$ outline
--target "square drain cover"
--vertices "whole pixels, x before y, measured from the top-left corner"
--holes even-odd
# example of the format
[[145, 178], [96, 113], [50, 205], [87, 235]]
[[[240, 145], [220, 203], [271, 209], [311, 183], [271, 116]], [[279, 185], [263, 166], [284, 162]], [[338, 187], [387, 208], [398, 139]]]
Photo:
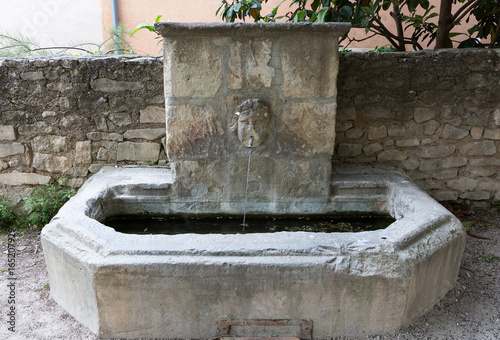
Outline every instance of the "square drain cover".
[[312, 340], [312, 320], [279, 320], [257, 319], [255, 320], [221, 320], [217, 321], [218, 335], [216, 339], [227, 340], [235, 339], [236, 340], [262, 340], [270, 338], [274, 340]]

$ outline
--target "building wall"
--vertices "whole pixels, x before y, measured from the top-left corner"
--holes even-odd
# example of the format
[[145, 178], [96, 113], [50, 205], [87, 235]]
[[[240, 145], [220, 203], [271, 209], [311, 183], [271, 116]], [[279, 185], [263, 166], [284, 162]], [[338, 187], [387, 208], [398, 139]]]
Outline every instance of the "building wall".
[[[384, 164], [401, 168], [420, 186], [439, 200], [500, 200], [500, 54], [492, 50], [449, 50], [440, 52], [378, 53], [341, 53], [338, 87], [337, 137], [334, 164], [343, 163]], [[95, 57], [0, 58], [0, 196], [18, 199], [33, 187], [63, 177], [70, 179], [69, 185], [78, 186], [104, 165], [130, 165], [159, 166], [168, 165], [164, 148], [165, 126], [162, 59], [158, 57], [125, 56]]]
[[[139, 2], [132, 0], [117, 0], [119, 20], [126, 28], [130, 32], [142, 23], [152, 24], [157, 15], [163, 15], [161, 21], [180, 22], [221, 22], [221, 18], [215, 14], [222, 0], [143, 0]], [[142, 29], [132, 37], [126, 36], [133, 48], [135, 53], [155, 55], [161, 54], [161, 46], [156, 38], [156, 34]], [[112, 27], [111, 0], [101, 0], [103, 36], [108, 38]], [[372, 49], [376, 47], [387, 46], [391, 44], [385, 37], [376, 36], [370, 39], [351, 43], [348, 48]], [[396, 28], [389, 11], [381, 13], [382, 20], [391, 32], [396, 32]], [[349, 34], [350, 37], [360, 40], [367, 38], [364, 28], [352, 28]], [[283, 0], [271, 0], [263, 4], [263, 13], [270, 13], [274, 7], [280, 4]], [[293, 11], [293, 7], [289, 7], [290, 0], [279, 6], [278, 16], [285, 15], [288, 11]], [[463, 25], [457, 27], [452, 31], [465, 33], [471, 24], [463, 23]], [[430, 3], [439, 8], [440, 0], [430, 0]], [[433, 48], [433, 44], [429, 47], [424, 44], [423, 48]], [[344, 40], [343, 45], [348, 42]]]
[[72, 45], [87, 43], [102, 43], [103, 39], [103, 31], [101, 10], [99, 0], [44, 0], [46, 1], [32, 0], [15, 1], [7, 0], [0, 0], [0, 32], [10, 35], [22, 34], [27, 37], [35, 38], [39, 42], [41, 47]]

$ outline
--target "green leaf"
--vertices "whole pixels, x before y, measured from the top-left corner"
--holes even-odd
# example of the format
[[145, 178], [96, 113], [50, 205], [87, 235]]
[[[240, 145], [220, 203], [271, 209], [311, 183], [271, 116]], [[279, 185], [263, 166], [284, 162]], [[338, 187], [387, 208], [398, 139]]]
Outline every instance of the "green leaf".
[[367, 7], [363, 7], [361, 8], [364, 14], [368, 15], [372, 15], [373, 13], [372, 9], [371, 8], [366, 6]]
[[142, 29], [147, 29], [151, 32], [155, 32], [154, 27], [154, 26], [147, 24], [139, 24], [130, 34], [130, 36], [132, 36], [138, 31]]
[[325, 23], [325, 18], [328, 13], [329, 8], [325, 8], [321, 9], [317, 16], [317, 22], [323, 23], [324, 21]]
[[155, 19], [154, 23], [155, 22], [156, 23], [160, 21], [160, 19], [164, 16], [162, 15], [158, 15]]
[[[458, 48], [474, 48], [479, 47], [481, 46], [476, 39], [472, 38], [470, 38], [461, 42], [458, 46]], [[462, 222], [462, 223], [466, 229], [467, 228], [466, 223], [469, 223], [467, 222]]]
[[351, 7], [347, 5], [346, 5], [342, 7], [341, 7], [339, 11], [340, 16], [350, 18], [352, 16], [353, 12]]
[[303, 21], [304, 18], [306, 14], [306, 10], [300, 10], [302, 11], [298, 11], [295, 16], [293, 21], [295, 22], [299, 22]]
[[314, 0], [312, 4], [311, 5], [311, 9], [316, 12], [320, 4], [320, 0]]

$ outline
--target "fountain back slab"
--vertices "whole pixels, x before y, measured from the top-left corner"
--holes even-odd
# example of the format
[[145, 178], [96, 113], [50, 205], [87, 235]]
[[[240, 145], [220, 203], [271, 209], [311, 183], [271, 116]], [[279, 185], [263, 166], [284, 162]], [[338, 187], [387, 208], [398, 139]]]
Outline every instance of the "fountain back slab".
[[[248, 211], [288, 211], [296, 204], [301, 211], [320, 210], [328, 199], [331, 174], [331, 161], [334, 150], [337, 93], [336, 82], [338, 70], [338, 38], [349, 30], [349, 24], [336, 23], [322, 24], [301, 23], [201, 24], [160, 23], [155, 26], [158, 32], [164, 36], [165, 66], [165, 92], [167, 123], [167, 154], [174, 173], [175, 191], [179, 200], [196, 198], [200, 201], [211, 202], [210, 206], [219, 205], [217, 210], [240, 212], [245, 200], [245, 178], [247, 166], [247, 148], [249, 137], [255, 136], [252, 160], [255, 170], [251, 172]], [[185, 211], [191, 211], [192, 206], [187, 205]], [[264, 201], [271, 206], [265, 208]]]

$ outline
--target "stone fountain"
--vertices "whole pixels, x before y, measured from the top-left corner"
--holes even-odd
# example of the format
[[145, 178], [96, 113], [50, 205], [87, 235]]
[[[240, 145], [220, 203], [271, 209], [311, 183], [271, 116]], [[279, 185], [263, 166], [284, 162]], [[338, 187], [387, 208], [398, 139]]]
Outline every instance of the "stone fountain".
[[[346, 33], [350, 26], [341, 23], [329, 24], [196, 24], [158, 23], [155, 28], [164, 38], [164, 64], [167, 125], [167, 153], [172, 169], [138, 168], [106, 168], [91, 178], [42, 231], [42, 239], [50, 280], [52, 297], [73, 316], [101, 337], [205, 338], [239, 336], [285, 336], [306, 339], [396, 332], [406, 327], [432, 307], [456, 282], [466, 234], [458, 220], [397, 170], [373, 167], [331, 166], [335, 138], [336, 80], [338, 69], [338, 37]], [[235, 214], [245, 211], [254, 214], [327, 214], [336, 212], [379, 213], [388, 213], [397, 220], [385, 229], [355, 233], [287, 232], [225, 235], [221, 234], [135, 235], [120, 233], [102, 223], [106, 218], [123, 215]], [[250, 146], [253, 153], [247, 192], [245, 184]]]

